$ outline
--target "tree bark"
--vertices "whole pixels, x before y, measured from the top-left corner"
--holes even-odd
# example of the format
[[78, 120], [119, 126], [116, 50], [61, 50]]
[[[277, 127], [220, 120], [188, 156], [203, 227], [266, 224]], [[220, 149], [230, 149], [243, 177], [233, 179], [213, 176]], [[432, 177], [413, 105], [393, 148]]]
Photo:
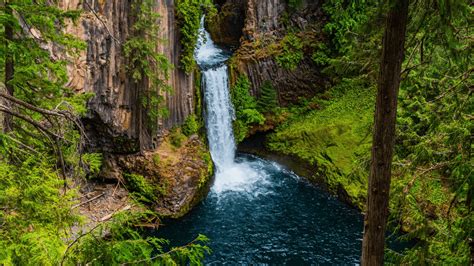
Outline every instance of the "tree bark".
[[383, 40], [383, 51], [378, 83], [378, 91], [376, 103], [375, 120], [373, 139], [371, 169], [369, 179], [369, 183], [367, 203], [367, 209], [364, 222], [364, 232], [361, 263], [363, 265], [383, 265], [385, 241], [385, 233], [388, 214], [389, 191], [390, 187], [392, 158], [394, 142], [397, 105], [397, 98], [399, 89], [401, 69], [404, 55], [404, 48], [406, 28], [408, 17], [408, 10], [409, 0], [396, 0], [391, 3], [386, 22], [386, 27]]
[[[5, 41], [6, 39], [5, 46], [5, 83], [6, 93], [12, 97], [14, 93], [14, 86], [9, 82], [13, 79], [14, 73], [14, 65], [13, 56], [11, 52], [8, 48], [8, 43], [13, 41], [13, 29], [10, 23], [6, 22], [4, 25], [5, 31], [4, 29]], [[13, 115], [6, 113], [4, 113], [3, 122], [3, 132], [5, 133], [9, 132], [13, 130]], [[12, 16], [12, 10], [9, 5], [8, 0], [5, 3], [5, 10], [6, 14]], [[8, 106], [11, 106], [11, 104], [7, 99], [4, 103]]]

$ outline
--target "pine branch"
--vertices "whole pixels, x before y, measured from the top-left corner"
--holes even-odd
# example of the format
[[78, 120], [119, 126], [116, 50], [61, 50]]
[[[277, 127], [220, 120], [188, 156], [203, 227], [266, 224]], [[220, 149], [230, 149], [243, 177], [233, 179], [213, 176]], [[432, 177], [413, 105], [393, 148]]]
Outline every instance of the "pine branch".
[[8, 107], [2, 104], [0, 104], [0, 112], [3, 112], [9, 114], [18, 118], [32, 125], [42, 132], [43, 132], [55, 138], [55, 139], [59, 139], [66, 140], [61, 136], [57, 135], [57, 134], [52, 132], [42, 125], [36, 121], [31, 118], [20, 113], [16, 112], [12, 110]]
[[2, 97], [16, 104], [23, 106], [23, 107], [36, 112], [40, 113], [44, 115], [59, 116], [67, 117], [67, 113], [64, 111], [53, 111], [41, 108], [28, 103], [21, 100], [15, 97], [10, 95], [3, 92], [0, 92], [0, 97]]
[[438, 100], [442, 99], [444, 97], [449, 93], [455, 89], [462, 84], [471, 77], [471, 73], [474, 72], [474, 68], [472, 68], [467, 71], [459, 76], [459, 77], [463, 77], [458, 83], [454, 85], [447, 89], [447, 90], [430, 102], [431, 103]]
[[138, 264], [148, 262], [150, 262], [164, 256], [172, 254], [180, 250], [188, 248], [192, 246], [197, 242], [198, 242], [198, 239], [194, 239], [194, 240], [183, 246], [176, 248], [174, 248], [168, 251], [157, 255], [150, 258], [138, 260], [130, 262], [119, 264], [122, 266], [134, 264]]

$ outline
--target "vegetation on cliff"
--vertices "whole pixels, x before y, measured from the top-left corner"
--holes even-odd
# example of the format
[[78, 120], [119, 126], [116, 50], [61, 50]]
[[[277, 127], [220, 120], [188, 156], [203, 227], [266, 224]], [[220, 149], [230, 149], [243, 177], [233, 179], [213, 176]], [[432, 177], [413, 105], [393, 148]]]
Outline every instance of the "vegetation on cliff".
[[201, 18], [206, 12], [210, 18], [216, 11], [212, 0], [177, 0], [176, 7], [176, 11], [180, 33], [180, 42], [182, 46], [181, 59], [181, 67], [188, 74], [194, 71], [196, 64], [194, 57], [194, 52], [198, 39]]
[[276, 132], [269, 137], [267, 145], [270, 149], [284, 154], [293, 155], [318, 167], [318, 172], [311, 178], [327, 185], [330, 190], [337, 194], [341, 189], [346, 191], [351, 202], [361, 209], [365, 203], [365, 199], [367, 183], [367, 170], [369, 159], [368, 152], [371, 146], [371, 135], [372, 117], [374, 102], [374, 88], [365, 88], [361, 85], [352, 87], [355, 84], [342, 84], [322, 96], [318, 96], [309, 104], [315, 104], [322, 110], [313, 110], [309, 112], [302, 110], [300, 114], [293, 110], [294, 114], [290, 121], [279, 127]]
[[154, 5], [154, 1], [148, 0], [143, 0], [132, 3], [131, 10], [131, 14], [134, 19], [132, 29], [129, 36], [123, 45], [123, 51], [128, 63], [127, 70], [137, 88], [141, 111], [145, 117], [146, 123], [145, 123], [152, 135], [156, 134], [157, 129], [156, 127], [158, 119], [168, 114], [168, 110], [163, 105], [163, 93], [172, 90], [167, 83], [169, 70], [173, 67], [166, 57], [166, 56], [156, 51], [156, 43], [159, 38], [160, 23], [158, 23], [159, 15], [153, 11]]
[[283, 39], [280, 44], [281, 50], [275, 58], [278, 65], [285, 68], [290, 70], [294, 70], [304, 57], [303, 48], [303, 44], [300, 38], [290, 31]]
[[239, 76], [236, 83], [231, 89], [231, 97], [235, 112], [236, 118], [234, 121], [234, 133], [236, 141], [239, 142], [248, 136], [249, 128], [253, 125], [263, 124], [265, 121], [265, 117], [258, 111], [257, 106], [257, 101], [254, 97], [250, 95], [250, 82], [246, 76]]

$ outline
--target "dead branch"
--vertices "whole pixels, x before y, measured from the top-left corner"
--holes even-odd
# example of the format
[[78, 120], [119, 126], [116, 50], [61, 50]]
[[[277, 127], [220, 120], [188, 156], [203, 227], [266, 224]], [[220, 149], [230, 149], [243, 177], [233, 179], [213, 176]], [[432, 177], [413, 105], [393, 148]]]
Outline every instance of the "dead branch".
[[64, 262], [66, 258], [66, 256], [71, 247], [77, 243], [80, 239], [89, 234], [90, 234], [96, 229], [103, 224], [101, 223], [99, 223], [96, 225], [91, 229], [87, 232], [82, 234], [75, 239], [74, 241], [69, 244], [64, 253], [60, 264], [61, 266], [64, 265]]
[[86, 201], [79, 204], [73, 206], [72, 209], [74, 209], [78, 207], [82, 206], [99, 198], [105, 195], [105, 193], [102, 193]]
[[129, 210], [133, 206], [129, 205], [124, 206], [126, 207], [120, 208], [116, 210], [110, 214], [105, 216], [98, 220], [101, 222], [104, 222], [112, 218], [116, 213]]
[[404, 194], [407, 194], [413, 185], [417, 178], [431, 171], [436, 170], [450, 164], [449, 162], [443, 162], [426, 169], [421, 169], [423, 170], [419, 173], [414, 175], [414, 176], [404, 188], [403, 191]]
[[55, 138], [56, 139], [60, 139], [64, 140], [64, 138], [52, 132], [46, 128], [36, 121], [31, 118], [17, 112], [11, 110], [11, 109], [4, 105], [0, 104], [0, 112], [3, 112], [9, 114], [18, 118], [21, 119], [37, 128], [39, 130]]
[[14, 103], [22, 106], [30, 110], [40, 113], [44, 115], [59, 116], [66, 117], [68, 114], [64, 111], [53, 111], [41, 108], [28, 103], [21, 100], [13, 96], [7, 94], [3, 92], [0, 92], [0, 97], [2, 97]]

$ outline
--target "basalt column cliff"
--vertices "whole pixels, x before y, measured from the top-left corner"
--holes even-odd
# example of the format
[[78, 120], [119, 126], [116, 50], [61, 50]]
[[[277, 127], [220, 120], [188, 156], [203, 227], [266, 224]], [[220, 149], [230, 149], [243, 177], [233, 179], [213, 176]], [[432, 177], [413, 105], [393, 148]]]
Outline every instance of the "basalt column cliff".
[[[154, 2], [154, 12], [159, 14], [160, 38], [156, 40], [156, 50], [164, 55], [173, 66], [166, 80], [171, 90], [159, 92], [164, 100], [162, 104], [169, 114], [157, 118], [152, 126], [156, 130], [150, 131], [146, 120], [147, 112], [141, 107], [142, 97], [137, 92], [145, 86], [149, 86], [148, 82], [135, 83], [127, 72], [127, 60], [124, 54], [123, 45], [130, 36], [135, 18], [132, 12], [134, 4], [129, 1], [87, 1], [65, 0], [61, 3], [62, 9], [79, 9], [83, 11], [80, 21], [65, 31], [82, 38], [88, 47], [68, 68], [71, 79], [68, 84], [78, 93], [94, 93], [88, 104], [88, 114], [83, 120], [88, 137], [88, 149], [103, 153], [105, 158], [101, 176], [107, 180], [116, 180], [127, 182], [127, 176], [138, 174], [144, 177], [154, 186], [159, 187], [162, 195], [155, 205], [160, 212], [167, 215], [178, 216], [188, 209], [190, 205], [195, 204], [205, 189], [212, 170], [206, 146], [203, 140], [196, 135], [186, 138], [178, 131], [173, 137], [169, 132], [182, 125], [189, 116], [195, 114], [196, 96], [195, 74], [186, 74], [179, 66], [181, 49], [179, 32], [175, 14], [175, 3], [171, 0]], [[170, 144], [172, 138], [180, 139], [175, 147]]]

